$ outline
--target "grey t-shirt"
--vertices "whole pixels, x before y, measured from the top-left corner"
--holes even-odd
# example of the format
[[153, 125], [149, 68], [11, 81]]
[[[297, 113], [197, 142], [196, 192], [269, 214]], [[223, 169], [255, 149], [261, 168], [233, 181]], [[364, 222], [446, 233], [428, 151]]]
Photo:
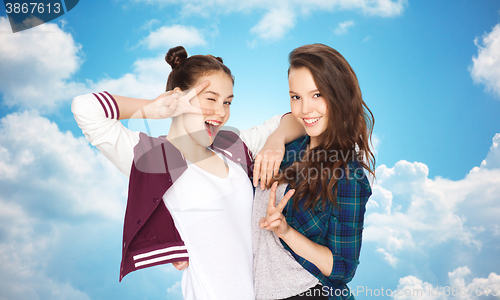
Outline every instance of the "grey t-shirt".
[[[256, 187], [254, 199], [252, 217], [253, 269], [254, 267], [254, 282], [255, 296], [257, 300], [277, 299], [281, 299], [293, 296], [306, 291], [320, 282], [319, 280], [302, 267], [283, 246], [274, 232], [259, 228], [259, 220], [266, 215], [270, 192], [270, 188], [263, 191]], [[280, 184], [277, 188], [276, 204], [278, 204], [283, 197], [288, 184]]]

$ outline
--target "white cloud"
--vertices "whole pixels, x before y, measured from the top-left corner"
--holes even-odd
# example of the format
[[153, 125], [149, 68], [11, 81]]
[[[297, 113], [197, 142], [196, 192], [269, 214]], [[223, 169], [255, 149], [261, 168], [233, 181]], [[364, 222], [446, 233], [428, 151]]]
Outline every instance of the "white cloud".
[[497, 24], [490, 33], [485, 34], [480, 38], [475, 38], [474, 42], [478, 49], [478, 55], [472, 57], [473, 65], [470, 69], [471, 75], [474, 81], [474, 82], [484, 84], [487, 90], [495, 94], [500, 98], [500, 24]]
[[414, 276], [409, 276], [399, 279], [398, 290], [394, 292], [393, 299], [403, 299], [407, 300], [416, 299], [438, 299], [442, 300], [451, 299], [461, 299], [465, 300], [482, 299], [500, 299], [500, 275], [493, 272], [489, 274], [487, 278], [476, 278], [468, 280], [472, 272], [467, 266], [457, 268], [453, 271], [448, 273], [448, 284], [444, 286], [435, 286], [431, 283], [425, 282]]
[[358, 7], [365, 13], [371, 15], [385, 17], [391, 17], [401, 15], [408, 3], [406, 0], [398, 0], [394, 1], [390, 0], [361, 1], [346, 1], [348, 0], [340, 2], [352, 3], [353, 6], [357, 8]]
[[197, 14], [208, 17], [213, 17], [214, 14], [226, 14], [238, 12], [247, 13], [254, 11], [263, 12], [263, 18], [249, 30], [260, 38], [266, 40], [275, 40], [283, 38], [296, 23], [296, 16], [309, 15], [317, 11], [326, 11], [353, 10], [365, 15], [384, 17], [392, 17], [401, 15], [408, 4], [407, 0], [318, 0], [305, 1], [291, 0], [250, 0], [246, 1], [230, 0], [216, 0], [210, 1], [188, 0], [135, 0], [133, 1], [164, 6], [165, 5], [174, 4], [181, 5], [183, 16], [189, 16], [193, 14]]
[[267, 40], [276, 40], [282, 38], [288, 30], [294, 27], [295, 23], [295, 17], [293, 11], [287, 8], [274, 8], [267, 12], [261, 21], [252, 28], [251, 32], [257, 35], [261, 38]]
[[[77, 263], [85, 263], [91, 254], [79, 255], [79, 251], [88, 252], [96, 241], [109, 244], [109, 235], [115, 233], [118, 237], [123, 214], [127, 180], [116, 168], [88, 144], [84, 138], [75, 138], [70, 132], [61, 132], [56, 125], [34, 111], [25, 111], [8, 115], [0, 120], [0, 141], [1, 147], [0, 166], [9, 170], [0, 172], [0, 259], [0, 298], [13, 299], [92, 299], [89, 295], [72, 284], [71, 278], [81, 276]], [[104, 249], [94, 250], [95, 253], [104, 254]], [[120, 242], [116, 242], [118, 252]]]
[[9, 22], [6, 17], [0, 17], [0, 67], [0, 91], [3, 95], [4, 101], [8, 106], [18, 105], [22, 107], [41, 108], [49, 108], [61, 101], [70, 99], [84, 89], [84, 85], [69, 81], [70, 77], [78, 70], [82, 62], [81, 45], [75, 42], [72, 36], [56, 24], [52, 23], [46, 23], [25, 31], [16, 33], [8, 33], [11, 31]]
[[379, 254], [380, 252], [383, 256], [383, 259], [390, 265], [395, 268], [398, 262], [398, 258], [396, 257], [391, 253], [382, 248], [379, 248], [376, 250]]
[[183, 299], [181, 287], [181, 281], [176, 281], [171, 287], [167, 289], [167, 299], [171, 299], [172, 300], [177, 299], [181, 300]]
[[355, 24], [353, 20], [348, 20], [350, 21], [346, 21], [339, 23], [337, 27], [335, 28], [334, 33], [337, 35], [341, 35], [347, 33], [349, 27], [351, 27]]
[[481, 168], [490, 169], [496, 169], [500, 168], [500, 133], [498, 133], [494, 136], [493, 141], [493, 143], [487, 156], [482, 162], [481, 164]]
[[153, 19], [145, 21], [144, 25], [143, 25], [139, 28], [143, 30], [148, 30], [148, 31], [157, 26], [162, 23], [161, 22], [161, 21], [156, 19]]
[[203, 36], [196, 28], [187, 26], [177, 25], [171, 26], [164, 26], [159, 28], [155, 31], [152, 32], [140, 42], [145, 45], [150, 49], [159, 49], [163, 50], [168, 49], [175, 46], [182, 45], [186, 47], [205, 46], [206, 42]]
[[400, 257], [408, 252], [419, 253], [428, 253], [425, 249], [452, 241], [480, 251], [485, 243], [490, 242], [498, 236], [498, 228], [491, 224], [497, 224], [497, 217], [500, 213], [500, 167], [498, 163], [500, 159], [500, 152], [497, 147], [500, 137], [498, 133], [493, 140], [493, 145], [487, 157], [480, 167], [475, 167], [463, 179], [455, 181], [438, 177], [434, 179], [428, 178], [429, 169], [424, 163], [400, 161], [390, 168], [384, 165], [378, 167], [376, 171], [377, 180], [373, 187], [373, 194], [370, 199], [365, 220], [364, 240], [374, 242], [377, 246], [377, 252], [392, 266], [397, 266]]
[[[3, 95], [4, 104], [12, 106], [35, 108], [42, 112], [54, 110], [61, 102], [69, 102], [76, 95], [97, 91], [106, 90], [112, 93], [126, 95], [131, 97], [154, 98], [164, 91], [166, 80], [171, 69], [164, 59], [164, 54], [151, 58], [141, 58], [135, 61], [132, 67], [132, 72], [125, 74], [118, 78], [103, 78], [97, 81], [88, 80], [82, 83], [78, 83], [71, 80], [71, 76], [79, 69], [82, 62], [80, 50], [81, 46], [74, 41], [72, 35], [56, 24], [46, 23], [24, 32], [0, 34], [0, 91]], [[204, 45], [205, 41], [195, 28], [178, 26], [163, 27], [153, 32], [142, 41], [150, 48], [169, 47], [169, 43], [173, 45], [178, 42], [186, 46]], [[7, 31], [11, 29], [7, 18], [0, 17], [0, 31]], [[0, 175], [6, 176], [14, 171], [0, 161]], [[0, 155], [4, 150], [0, 145]]]
[[432, 284], [423, 281], [413, 276], [406, 276], [408, 277], [401, 278], [398, 285], [397, 290], [391, 292], [394, 299], [434, 299], [447, 299], [437, 293], [436, 296], [433, 292], [433, 288]]
[[[110, 163], [101, 155], [91, 148], [84, 137], [74, 138], [72, 134], [60, 132], [56, 124], [41, 116], [35, 111], [25, 111], [8, 115], [0, 120], [0, 142], [3, 146], [2, 151], [4, 155], [0, 156], [0, 165], [5, 166], [9, 171], [0, 174], [0, 184], [4, 201], [15, 201], [15, 197], [23, 198], [23, 206], [31, 211], [36, 209], [37, 214], [49, 214], [57, 212], [57, 217], [67, 219], [88, 215], [99, 216], [109, 219], [120, 220], [124, 206], [120, 196], [125, 192], [126, 178]], [[39, 205], [44, 201], [43, 210]]]
[[118, 78], [105, 78], [95, 82], [88, 81], [87, 83], [89, 91], [99, 91], [106, 90], [113, 94], [126, 95], [129, 97], [135, 97], [153, 99], [160, 94], [165, 91], [166, 80], [171, 70], [170, 66], [165, 62], [163, 54], [153, 58], [149, 58], [139, 59], [134, 62], [133, 71]]

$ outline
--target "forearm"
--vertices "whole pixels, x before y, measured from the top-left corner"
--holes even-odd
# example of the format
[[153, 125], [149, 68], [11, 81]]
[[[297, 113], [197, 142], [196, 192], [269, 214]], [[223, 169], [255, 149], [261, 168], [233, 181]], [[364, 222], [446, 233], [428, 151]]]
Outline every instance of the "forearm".
[[333, 266], [333, 255], [331, 251], [328, 247], [315, 243], [290, 226], [288, 232], [281, 237], [280, 237], [296, 254], [309, 261], [315, 265], [325, 276], [329, 276], [331, 274]]
[[120, 116], [119, 119], [128, 119], [147, 118], [151, 119], [156, 117], [153, 111], [154, 103], [153, 105], [153, 100], [149, 100], [137, 98], [133, 98], [116, 95], [112, 95], [116, 101], [120, 112]]
[[278, 139], [286, 144], [293, 141], [302, 136], [306, 134], [305, 129], [290, 112], [282, 117], [281, 121], [277, 129], [271, 134], [270, 138]]

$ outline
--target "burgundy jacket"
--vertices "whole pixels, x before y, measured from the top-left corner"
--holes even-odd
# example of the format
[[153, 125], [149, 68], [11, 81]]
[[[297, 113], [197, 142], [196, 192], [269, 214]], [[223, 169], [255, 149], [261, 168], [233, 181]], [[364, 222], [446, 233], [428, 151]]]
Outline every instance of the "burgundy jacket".
[[[162, 199], [165, 193], [182, 174], [187, 168], [187, 164], [181, 153], [167, 140], [163, 138], [152, 138], [141, 132], [139, 142], [134, 149], [134, 159], [130, 173], [128, 197], [124, 223], [122, 258], [120, 273], [120, 282], [126, 274], [136, 270], [162, 264], [188, 260], [187, 250], [174, 224], [173, 220]], [[252, 169], [253, 165], [252, 155], [246, 146], [236, 133], [229, 131], [220, 131], [211, 147], [240, 165], [247, 171], [250, 180], [253, 173]]]

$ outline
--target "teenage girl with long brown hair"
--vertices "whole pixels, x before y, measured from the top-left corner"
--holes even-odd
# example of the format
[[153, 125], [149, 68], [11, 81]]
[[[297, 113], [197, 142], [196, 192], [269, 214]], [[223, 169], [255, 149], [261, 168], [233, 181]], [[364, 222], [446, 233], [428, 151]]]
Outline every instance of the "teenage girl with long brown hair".
[[[370, 148], [374, 117], [363, 100], [356, 75], [344, 57], [337, 50], [322, 44], [300, 46], [291, 52], [288, 74], [291, 111], [306, 131], [306, 135], [286, 145], [285, 155], [280, 172], [270, 183], [266, 191], [257, 190], [254, 201], [253, 217], [254, 271], [256, 295], [257, 299], [309, 299], [354, 299], [346, 284], [352, 280], [359, 262], [365, 207], [372, 190], [365, 172], [374, 176], [375, 158]], [[303, 268], [297, 268], [294, 262], [298, 262]], [[281, 200], [276, 207], [276, 200]]]

